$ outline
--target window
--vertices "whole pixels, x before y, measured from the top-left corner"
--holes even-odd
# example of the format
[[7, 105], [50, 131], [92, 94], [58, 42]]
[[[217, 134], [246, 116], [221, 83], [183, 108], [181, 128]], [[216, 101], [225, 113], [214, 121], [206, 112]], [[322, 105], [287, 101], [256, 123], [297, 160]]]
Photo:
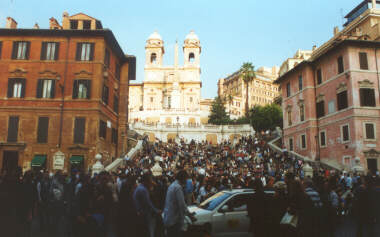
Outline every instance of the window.
[[59, 43], [57, 42], [42, 42], [40, 59], [43, 60], [58, 60], [59, 48]]
[[152, 64], [156, 64], [157, 60], [157, 56], [156, 53], [152, 53], [151, 56], [151, 62]]
[[115, 94], [114, 97], [113, 109], [116, 114], [118, 114], [119, 108], [119, 99]]
[[7, 97], [10, 98], [24, 98], [25, 94], [25, 79], [17, 78], [12, 78], [8, 80], [8, 86]]
[[344, 109], [348, 107], [348, 104], [347, 91], [343, 91], [337, 94], [337, 107], [338, 111]]
[[286, 88], [287, 97], [290, 97], [291, 96], [291, 92], [290, 83], [287, 83]]
[[150, 97], [150, 102], [153, 103], [153, 97]]
[[287, 115], [288, 119], [288, 126], [291, 126], [292, 124], [292, 118], [291, 114], [292, 116], [291, 111], [290, 109], [287, 113], [288, 117]]
[[320, 139], [319, 143], [320, 141], [320, 146], [322, 147], [326, 147], [326, 131], [321, 131], [320, 134], [319, 139]]
[[303, 80], [302, 75], [299, 75], [298, 80], [299, 88], [299, 90], [300, 92], [303, 88]]
[[340, 58], [339, 56], [337, 60], [338, 68], [338, 74], [343, 73], [344, 71], [343, 57], [341, 55]]
[[117, 63], [115, 63], [115, 78], [118, 80], [120, 80], [120, 65]]
[[361, 88], [359, 89], [360, 97], [360, 105], [363, 106], [372, 107], [376, 107], [375, 92], [376, 91], [372, 88]]
[[341, 128], [341, 134], [342, 142], [348, 142], [350, 139], [349, 125], [347, 123], [346, 125], [342, 125]]
[[336, 101], [332, 100], [328, 102], [328, 113], [330, 114], [335, 112], [335, 102]]
[[36, 97], [39, 98], [54, 98], [55, 94], [55, 80], [47, 79], [40, 79], [38, 80], [37, 89], [37, 93]]
[[84, 143], [85, 131], [85, 125], [86, 119], [81, 117], [77, 117], [76, 119], [75, 117], [74, 132], [74, 143], [77, 144], [82, 144]]
[[88, 99], [90, 98], [91, 86], [91, 81], [89, 80], [74, 80], [73, 93], [73, 99]]
[[190, 97], [190, 103], [194, 102], [193, 101], [193, 97]]
[[367, 53], [363, 52], [360, 52], [359, 55], [360, 69], [363, 70], [368, 70], [369, 68], [368, 69], [368, 64]]
[[194, 62], [195, 58], [194, 53], [190, 53], [189, 56], [189, 61], [190, 63]]
[[109, 90], [108, 86], [104, 85], [103, 87], [102, 96], [102, 101], [107, 105], [108, 105], [109, 91]]
[[365, 139], [370, 140], [374, 140], [376, 139], [375, 132], [375, 124], [373, 123], [364, 123], [365, 131]]
[[305, 108], [304, 104], [301, 104], [300, 107], [300, 121], [304, 121], [305, 119]]
[[324, 101], [319, 101], [321, 102], [317, 102], [316, 107], [317, 118], [323, 117], [325, 115], [324, 106]]
[[105, 49], [104, 63], [107, 68], [109, 68], [110, 64], [110, 53], [108, 49]]
[[171, 96], [168, 96], [168, 109], [172, 108], [171, 107]]
[[18, 134], [19, 118], [18, 116], [11, 116], [9, 117], [8, 126], [8, 133], [7, 142], [17, 142], [18, 138]]
[[94, 43], [77, 43], [76, 60], [79, 61], [91, 61], [93, 60], [94, 52]]
[[346, 167], [351, 167], [352, 165], [351, 156], [344, 156], [343, 159], [343, 165], [348, 166]]
[[49, 119], [48, 117], [39, 117], [38, 121], [37, 138], [37, 142], [40, 143], [47, 143], [48, 139], [48, 135]]
[[318, 85], [322, 83], [322, 73], [321, 69], [317, 69], [317, 83]]
[[289, 151], [293, 151], [294, 150], [293, 147], [293, 138], [289, 138]]
[[91, 21], [89, 20], [83, 20], [83, 29], [91, 29]]
[[301, 148], [302, 149], [306, 149], [306, 134], [302, 134], [300, 138]]
[[12, 55], [12, 59], [21, 60], [27, 60], [29, 57], [30, 46], [30, 42], [22, 41], [18, 41], [13, 43]]
[[118, 140], [118, 130], [114, 128], [112, 128], [112, 134], [111, 141], [113, 144], [117, 144]]
[[2, 42], [0, 40], [0, 58], [1, 60], [2, 52]]
[[78, 20], [70, 20], [70, 29], [78, 29]]
[[101, 120], [100, 119], [99, 128], [99, 137], [106, 139], [107, 123]]

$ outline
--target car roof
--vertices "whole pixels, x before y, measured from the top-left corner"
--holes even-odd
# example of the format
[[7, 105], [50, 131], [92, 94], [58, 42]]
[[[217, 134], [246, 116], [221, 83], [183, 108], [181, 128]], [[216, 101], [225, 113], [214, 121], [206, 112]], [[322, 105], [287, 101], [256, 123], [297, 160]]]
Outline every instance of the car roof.
[[[223, 190], [223, 192], [231, 194], [235, 194], [250, 193], [255, 193], [255, 190], [253, 189], [226, 189], [228, 190]], [[264, 189], [264, 192], [268, 194], [274, 194], [274, 190], [269, 188], [265, 188], [267, 189]]]

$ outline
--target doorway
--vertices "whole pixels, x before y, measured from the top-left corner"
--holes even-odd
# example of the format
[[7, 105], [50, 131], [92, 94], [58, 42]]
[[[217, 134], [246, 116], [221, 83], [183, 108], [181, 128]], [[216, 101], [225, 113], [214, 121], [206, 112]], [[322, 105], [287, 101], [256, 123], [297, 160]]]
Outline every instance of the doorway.
[[14, 174], [17, 170], [18, 166], [18, 159], [19, 159], [18, 155], [18, 151], [4, 151], [3, 153], [2, 172], [10, 173]]
[[377, 159], [373, 158], [369, 159], [367, 159], [367, 163], [368, 169], [371, 173], [371, 174], [375, 174], [378, 169]]

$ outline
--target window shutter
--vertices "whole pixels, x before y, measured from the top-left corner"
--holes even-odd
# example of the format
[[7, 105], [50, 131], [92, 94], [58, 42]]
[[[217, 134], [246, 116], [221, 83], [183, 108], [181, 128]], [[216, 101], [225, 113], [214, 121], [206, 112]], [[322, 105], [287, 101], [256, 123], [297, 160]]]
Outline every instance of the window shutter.
[[31, 46], [30, 42], [26, 42], [26, 52], [25, 59], [29, 59], [30, 51], [30, 44]]
[[367, 53], [363, 52], [360, 52], [359, 55], [360, 65], [360, 69], [364, 70], [368, 70], [368, 66]]
[[128, 80], [136, 80], [136, 58], [134, 57], [129, 57], [128, 60]]
[[87, 80], [87, 99], [90, 99], [91, 97], [91, 80]]
[[43, 79], [39, 79], [37, 85], [37, 91], [36, 98], [42, 98], [42, 94], [43, 82], [44, 80]]
[[72, 97], [73, 99], [77, 99], [78, 97], [78, 88], [79, 80], [74, 80], [73, 87]]
[[76, 61], [80, 61], [81, 59], [81, 53], [82, 47], [82, 43], [77, 43], [76, 54]]
[[47, 45], [47, 42], [42, 42], [41, 48], [41, 52], [40, 59], [42, 60], [46, 60]]
[[39, 117], [38, 123], [37, 140], [38, 143], [47, 143], [48, 139], [48, 135], [49, 119], [48, 117]]
[[0, 42], [0, 60], [2, 57], [1, 58], [2, 54], [1, 56], [2, 53], [2, 42]]
[[59, 56], [59, 51], [60, 43], [58, 42], [56, 43], [54, 44], [56, 44], [55, 47], [55, 56], [54, 60], [58, 60]]
[[90, 43], [91, 47], [90, 48], [90, 55], [89, 60], [92, 61], [93, 61], [94, 53], [94, 48], [95, 50], [94, 45], [94, 43]]
[[22, 83], [21, 94], [21, 98], [24, 98], [25, 96], [26, 84], [26, 80], [24, 79], [20, 79], [21, 85]]
[[55, 84], [56, 80], [50, 80], [52, 81], [51, 86], [51, 91], [50, 98], [54, 98], [55, 96]]
[[74, 143], [76, 143], [83, 144], [84, 142], [85, 124], [85, 118], [77, 118], [75, 119], [74, 132]]
[[12, 59], [17, 59], [18, 46], [18, 42], [13, 42], [12, 55]]
[[7, 96], [8, 98], [12, 98], [13, 96], [13, 91], [14, 79], [9, 79], [8, 81], [8, 85]]
[[10, 142], [17, 142], [18, 136], [18, 131], [19, 117], [17, 116], [11, 116], [10, 118], [9, 116], [8, 130], [8, 134], [7, 141]]

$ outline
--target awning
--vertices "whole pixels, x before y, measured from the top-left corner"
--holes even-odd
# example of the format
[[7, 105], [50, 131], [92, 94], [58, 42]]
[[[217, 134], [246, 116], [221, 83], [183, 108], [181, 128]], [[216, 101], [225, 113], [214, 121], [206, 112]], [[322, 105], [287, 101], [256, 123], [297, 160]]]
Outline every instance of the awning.
[[72, 164], [79, 164], [83, 162], [83, 156], [73, 155], [72, 157], [71, 155], [70, 162]]
[[35, 155], [31, 162], [31, 166], [34, 167], [38, 167], [42, 166], [45, 162], [47, 157], [46, 155]]

